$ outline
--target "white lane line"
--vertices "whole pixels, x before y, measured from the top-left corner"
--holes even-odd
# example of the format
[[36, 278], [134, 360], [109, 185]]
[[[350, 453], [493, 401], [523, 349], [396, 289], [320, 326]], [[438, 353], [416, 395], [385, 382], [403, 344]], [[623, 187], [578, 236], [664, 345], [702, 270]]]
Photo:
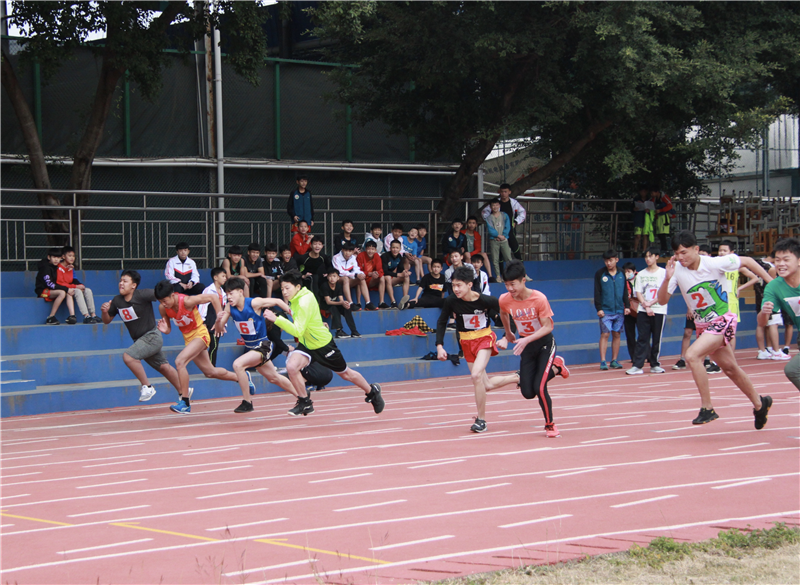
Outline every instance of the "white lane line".
[[612, 508], [620, 508], [652, 502], [662, 500], [678, 497], [677, 493], [653, 498], [624, 503], [610, 506]]
[[465, 459], [460, 459], [456, 460], [453, 460], [441, 462], [413, 466], [409, 466], [408, 469], [416, 469], [432, 467], [451, 464], [458, 463], [466, 461]]
[[397, 500], [377, 503], [338, 509], [332, 510], [335, 512], [339, 512], [355, 510], [370, 508], [399, 503], [403, 503], [408, 500], [403, 499]]
[[81, 517], [84, 516], [100, 514], [116, 512], [150, 507], [150, 505], [139, 505], [135, 506], [115, 509], [99, 511], [68, 515], [69, 518]]
[[15, 525], [13, 524], [2, 524], [1, 526], [0, 524], [0, 529], [9, 527], [13, 527]]
[[269, 489], [265, 487], [263, 488], [258, 488], [240, 491], [208, 495], [195, 497], [199, 500], [212, 498], [251, 493], [261, 491], [265, 491]]
[[81, 552], [96, 550], [121, 546], [132, 544], [136, 544], [144, 542], [148, 542], [154, 540], [151, 538], [145, 538], [136, 540], [116, 543], [96, 546], [97, 547], [90, 547], [65, 551], [58, 551], [57, 554], [61, 554], [63, 555]]
[[[432, 412], [445, 410], [445, 408], [438, 408], [434, 409], [430, 409], [415, 411], [403, 413], [406, 415], [422, 414], [426, 414]], [[369, 549], [372, 550], [374, 549]]]
[[120, 448], [134, 446], [140, 446], [146, 444], [142, 442], [136, 443], [118, 444], [107, 446], [95, 447], [86, 449], [89, 451], [103, 450]]
[[216, 531], [229, 529], [234, 528], [246, 527], [250, 526], [283, 521], [287, 520], [289, 518], [277, 518], [275, 519], [265, 520], [233, 525], [229, 525], [220, 527], [205, 529], [208, 531]]
[[719, 486], [715, 486], [710, 489], [724, 489], [759, 483], [767, 481], [771, 481], [772, 477], [765, 477], [763, 478], [755, 479], [747, 481], [738, 482], [736, 483]]
[[114, 482], [109, 483], [99, 484], [84, 486], [80, 486], [75, 489], [83, 489], [99, 487], [103, 487], [117, 485], [133, 483], [147, 481], [146, 477], [145, 478], [137, 479]]
[[244, 465], [242, 466], [236, 466], [232, 467], [215, 469], [199, 471], [192, 472], [188, 472], [189, 475], [202, 474], [215, 472], [233, 470], [237, 469], [250, 468], [254, 466], [250, 465]]
[[189, 452], [181, 454], [185, 456], [202, 455], [220, 453], [228, 451], [240, 449], [236, 445], [235, 447], [219, 448], [211, 450]]
[[556, 478], [586, 473], [603, 470], [607, 468], [599, 467], [597, 468], [593, 468], [576, 471], [558, 474], [545, 476], [547, 478]]
[[4, 479], [16, 477], [20, 477], [32, 475], [41, 474], [42, 472], [40, 471], [36, 471], [38, 472], [32, 472], [19, 474], [9, 475], [3, 474], [3, 476], [2, 476]]
[[87, 465], [82, 466], [83, 468], [106, 467], [112, 465], [116, 465], [127, 464], [146, 461], [146, 459], [138, 459], [132, 460], [119, 462], [107, 463], [109, 462], [99, 464]]
[[307, 483], [311, 484], [342, 480], [368, 476], [372, 475], [372, 473], [364, 473], [362, 474], [358, 474], [354, 475], [331, 478], [316, 480], [312, 480]]
[[609, 421], [621, 419], [639, 418], [647, 416], [643, 414], [639, 414], [641, 415], [632, 415], [620, 416], [602, 419], [605, 421]]
[[609, 441], [622, 439], [629, 438], [628, 436], [619, 436], [615, 437], [609, 437], [598, 439], [593, 440], [581, 441], [581, 444], [588, 444], [605, 441]]
[[223, 573], [222, 576], [229, 577], [243, 575], [256, 572], [293, 566], [303, 565], [317, 562], [317, 559], [311, 558], [300, 561], [290, 562], [274, 565], [249, 569], [233, 572]]
[[475, 491], [487, 489], [504, 486], [511, 485], [511, 482], [496, 484], [465, 489], [447, 492], [448, 495], [457, 494]]
[[3, 462], [15, 460], [19, 459], [34, 458], [51, 456], [53, 454], [49, 453], [43, 453], [45, 454], [33, 455], [25, 455], [17, 457], [3, 457], [1, 458]]
[[311, 459], [326, 457], [345, 454], [348, 452], [342, 450], [341, 452], [337, 452], [321, 454], [309, 456], [287, 459], [291, 462], [297, 461], [301, 461]]
[[508, 528], [537, 523], [545, 522], [553, 520], [557, 520], [565, 518], [572, 517], [572, 514], [562, 514], [562, 515], [525, 521], [508, 524], [499, 526], [499, 528]]
[[724, 451], [740, 449], [758, 446], [769, 445], [768, 441], [763, 443], [759, 443], [747, 445], [736, 446], [732, 447], [722, 448], [718, 449], [721, 451]]
[[0, 497], [0, 501], [4, 501], [9, 499], [23, 497], [29, 496], [31, 494], [16, 494], [18, 495], [14, 495], [8, 496], [4, 495]]
[[405, 542], [400, 543], [369, 548], [368, 550], [375, 551], [385, 550], [390, 549], [402, 547], [431, 542], [452, 538], [454, 538], [454, 535], [444, 535], [441, 536]]

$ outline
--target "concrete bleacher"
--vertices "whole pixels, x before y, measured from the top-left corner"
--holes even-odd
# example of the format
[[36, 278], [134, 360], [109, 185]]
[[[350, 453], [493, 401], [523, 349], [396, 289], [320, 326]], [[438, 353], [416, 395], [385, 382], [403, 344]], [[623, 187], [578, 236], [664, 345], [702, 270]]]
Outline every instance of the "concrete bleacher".
[[[139, 383], [124, 364], [121, 355], [132, 341], [119, 318], [106, 325], [64, 325], [67, 313], [65, 304], [59, 311], [60, 326], [43, 325], [50, 307], [33, 296], [35, 272], [3, 272], [0, 276], [0, 322], [2, 326], [0, 353], [0, 413], [3, 417], [138, 405]], [[388, 382], [465, 375], [469, 373], [465, 361], [455, 367], [451, 362], [425, 361], [418, 358], [435, 349], [435, 335], [394, 337], [384, 335], [387, 330], [400, 328], [418, 314], [434, 329], [440, 312], [436, 309], [413, 310], [360, 311], [353, 315], [363, 337], [336, 341], [351, 366], [357, 368], [370, 382]], [[569, 364], [597, 363], [599, 331], [593, 301], [593, 273], [602, 265], [600, 261], [526, 262], [533, 286], [547, 295], [555, 313], [557, 349]], [[680, 296], [672, 299], [663, 337], [662, 356], [679, 354], [686, 307]], [[116, 295], [120, 271], [79, 271], [75, 276], [93, 290], [98, 313], [100, 304]], [[193, 364], [189, 368], [196, 399], [230, 397], [233, 408], [240, 391], [235, 384], [205, 378]], [[238, 336], [230, 326], [218, 352], [217, 366], [228, 368], [245, 349], [235, 343]], [[739, 348], [755, 347], [755, 311], [745, 303], [737, 343]], [[172, 403], [177, 397], [175, 390], [156, 372], [144, 366], [157, 392], [151, 403]], [[519, 360], [508, 349], [490, 361], [489, 372], [517, 370]], [[183, 347], [183, 339], [175, 326], [164, 340], [164, 350], [171, 363]], [[160, 270], [141, 271], [141, 288], [150, 288], [164, 277]], [[257, 393], [278, 391], [256, 374]], [[457, 350], [453, 331], [447, 331], [445, 346], [452, 354]], [[503, 284], [492, 284], [492, 294], [498, 296], [506, 291]], [[610, 371], [609, 384], [620, 377], [622, 371]], [[628, 360], [625, 339], [619, 357]], [[275, 364], [282, 367], [285, 358], [279, 356]], [[332, 386], [345, 385], [335, 377]], [[395, 289], [396, 299], [403, 293]], [[200, 275], [209, 280], [206, 272]]]

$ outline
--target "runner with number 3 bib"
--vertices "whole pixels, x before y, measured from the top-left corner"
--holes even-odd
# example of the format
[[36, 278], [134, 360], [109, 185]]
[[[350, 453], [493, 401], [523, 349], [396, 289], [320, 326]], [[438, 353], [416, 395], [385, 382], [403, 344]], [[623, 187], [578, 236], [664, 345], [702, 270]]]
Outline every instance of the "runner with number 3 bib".
[[701, 397], [701, 409], [693, 424], [705, 424], [719, 418], [712, 405], [709, 389], [708, 375], [702, 361], [706, 355], [712, 356], [728, 378], [744, 393], [754, 406], [755, 428], [760, 429], [765, 426], [772, 401], [770, 396], [759, 396], [750, 379], [738, 365], [730, 343], [734, 339], [737, 326], [737, 316], [729, 310], [726, 273], [743, 266], [755, 273], [766, 282], [773, 280], [754, 259], [733, 254], [720, 257], [700, 256], [696, 238], [692, 232], [684, 230], [674, 236], [672, 242], [674, 254], [667, 263], [665, 278], [658, 291], [658, 303], [665, 306], [676, 289], [680, 288], [688, 308], [692, 312], [697, 331], [697, 338], [687, 351], [686, 358]]

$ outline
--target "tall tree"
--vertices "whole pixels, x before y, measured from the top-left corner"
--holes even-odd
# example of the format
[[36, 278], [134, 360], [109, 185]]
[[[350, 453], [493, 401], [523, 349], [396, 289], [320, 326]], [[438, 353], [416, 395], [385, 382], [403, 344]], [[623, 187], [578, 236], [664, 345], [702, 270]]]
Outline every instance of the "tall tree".
[[777, 99], [796, 88], [800, 49], [800, 6], [793, 3], [575, 2], [484, 2], [325, 2], [313, 11], [318, 35], [338, 41], [329, 50], [329, 57], [355, 64], [358, 68], [332, 72], [338, 84], [336, 99], [353, 106], [354, 115], [359, 121], [382, 120], [396, 133], [414, 136], [417, 149], [427, 156], [456, 158], [462, 162], [443, 196], [440, 210], [449, 218], [478, 168], [502, 136], [528, 138], [532, 152], [548, 162], [512, 185], [514, 196], [576, 164], [592, 150], [613, 177], [635, 173], [654, 161], [637, 159], [645, 134], [679, 137], [703, 136], [704, 152], [729, 151], [730, 144], [748, 140], [759, 128], [741, 126], [730, 132], [730, 126], [763, 119], [768, 106], [770, 115], [788, 103]]
[[[126, 74], [148, 100], [156, 97], [161, 89], [163, 71], [168, 65], [167, 48], [176, 48], [185, 55], [193, 48], [194, 41], [203, 37], [211, 27], [224, 26], [231, 53], [229, 59], [237, 73], [254, 83], [258, 83], [258, 69], [266, 56], [267, 47], [263, 24], [268, 14], [255, 2], [217, 1], [198, 10], [188, 1], [34, 1], [14, 0], [9, 22], [20, 29], [24, 36], [21, 58], [22, 64], [39, 63], [44, 80], [52, 76], [77, 48], [83, 46], [92, 51], [100, 62], [100, 74], [86, 124], [74, 153], [70, 189], [91, 190], [92, 163], [103, 136], [103, 131], [111, 109], [114, 93], [121, 78]], [[11, 61], [4, 47], [2, 58], [2, 83], [11, 101], [29, 154], [34, 186], [41, 191], [39, 198], [41, 204], [56, 206], [62, 203], [52, 192], [46, 161], [30, 108], [23, 94]], [[88, 36], [96, 32], [105, 33], [105, 39], [99, 43], [84, 45]], [[46, 226], [48, 232], [64, 231], [64, 222], [51, 222]], [[66, 214], [48, 210], [44, 219], [64, 219]], [[80, 196], [77, 203], [85, 205], [88, 198]]]

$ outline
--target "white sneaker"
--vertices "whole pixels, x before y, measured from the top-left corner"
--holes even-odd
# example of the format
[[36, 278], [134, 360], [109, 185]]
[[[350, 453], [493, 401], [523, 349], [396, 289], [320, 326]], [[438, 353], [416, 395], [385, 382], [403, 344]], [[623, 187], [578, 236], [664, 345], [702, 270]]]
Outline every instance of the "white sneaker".
[[772, 353], [766, 350], [759, 350], [757, 355], [757, 359], [760, 360], [768, 360], [772, 359]]
[[650, 368], [650, 373], [653, 374], [659, 374], [664, 373], [667, 371], [659, 366], [655, 366]]
[[790, 360], [791, 356], [784, 353], [780, 351], [777, 351], [772, 354], [771, 360], [781, 361]]
[[139, 401], [144, 402], [148, 401], [156, 394], [156, 390], [151, 386], [153, 385], [147, 386], [144, 385], [141, 387]]
[[626, 371], [626, 374], [631, 375], [643, 374], [644, 372], [642, 368], [640, 368], [633, 366], [635, 367], [633, 367]]

